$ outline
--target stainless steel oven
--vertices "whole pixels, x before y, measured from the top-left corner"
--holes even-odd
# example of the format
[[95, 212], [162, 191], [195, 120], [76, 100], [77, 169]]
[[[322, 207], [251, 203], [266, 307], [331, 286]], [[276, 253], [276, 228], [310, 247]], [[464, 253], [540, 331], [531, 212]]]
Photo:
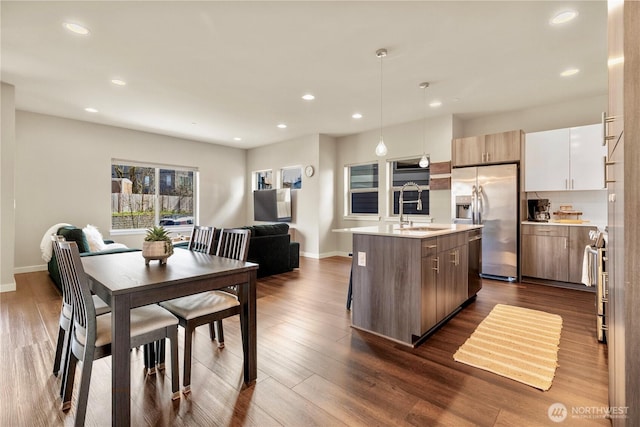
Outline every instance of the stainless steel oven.
[[596, 287], [596, 335], [599, 342], [606, 342], [607, 334], [607, 325], [608, 285], [608, 274], [606, 270], [606, 264], [607, 260], [606, 253], [607, 249], [604, 246], [604, 238], [602, 232], [594, 239], [596, 243], [588, 248], [589, 252], [588, 269], [590, 282]]

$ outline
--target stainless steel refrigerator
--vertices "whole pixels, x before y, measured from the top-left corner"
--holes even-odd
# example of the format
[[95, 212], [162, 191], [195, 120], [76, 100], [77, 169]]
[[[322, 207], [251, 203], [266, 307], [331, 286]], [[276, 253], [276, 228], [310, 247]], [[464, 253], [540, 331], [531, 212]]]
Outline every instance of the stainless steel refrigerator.
[[514, 281], [518, 276], [519, 195], [518, 164], [505, 164], [498, 165], [457, 168], [452, 169], [452, 214], [454, 223], [483, 224], [482, 241], [482, 276], [487, 277], [493, 277]]

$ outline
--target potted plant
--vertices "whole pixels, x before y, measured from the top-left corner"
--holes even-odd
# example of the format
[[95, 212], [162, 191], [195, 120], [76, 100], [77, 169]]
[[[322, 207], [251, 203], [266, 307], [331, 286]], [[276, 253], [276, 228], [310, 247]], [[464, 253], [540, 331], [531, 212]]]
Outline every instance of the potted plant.
[[154, 226], [154, 227], [147, 229], [147, 233], [144, 239], [142, 251], [142, 255], [145, 259], [145, 264], [149, 264], [150, 260], [159, 260], [161, 264], [165, 264], [167, 258], [173, 254], [173, 247], [169, 233], [163, 226]]

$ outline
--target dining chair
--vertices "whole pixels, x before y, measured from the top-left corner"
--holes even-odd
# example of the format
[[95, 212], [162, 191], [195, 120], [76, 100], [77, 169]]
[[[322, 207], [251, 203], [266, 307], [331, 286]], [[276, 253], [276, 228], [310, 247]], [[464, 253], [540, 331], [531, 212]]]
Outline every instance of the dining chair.
[[[77, 402], [75, 425], [82, 426], [85, 420], [93, 361], [111, 354], [112, 333], [111, 328], [111, 312], [97, 316], [87, 277], [84, 271], [76, 242], [56, 241], [58, 262], [65, 267], [60, 269], [71, 295], [72, 303], [72, 320], [70, 350], [66, 363], [66, 378], [63, 396], [63, 410], [70, 409], [77, 362], [82, 361], [82, 370]], [[171, 343], [172, 373], [172, 399], [180, 398], [179, 387], [177, 333], [178, 319], [170, 313], [157, 305], [151, 305], [135, 308], [130, 311], [130, 344], [131, 348], [169, 337]]]
[[[216, 322], [218, 344], [219, 348], [224, 348], [224, 338], [221, 321], [225, 318], [240, 314], [240, 305], [236, 293], [231, 289], [209, 291], [163, 302], [159, 304], [178, 317], [179, 323], [185, 330], [183, 381], [183, 393], [190, 393], [190, 387], [193, 333], [198, 326], [209, 324], [211, 338], [214, 339], [212, 322]], [[251, 233], [249, 229], [221, 229], [216, 255], [246, 261], [248, 250], [249, 240]]]
[[[73, 308], [72, 295], [64, 274], [61, 278], [62, 302], [59, 320], [59, 327], [55, 353], [54, 357], [53, 374], [58, 377], [61, 366], [63, 370], [61, 378], [63, 379], [60, 389], [60, 396], [62, 397], [64, 389], [64, 380], [66, 376], [65, 368], [68, 355], [70, 348], [70, 343]], [[110, 307], [101, 299], [96, 295], [92, 295], [96, 316], [110, 312]], [[55, 242], [61, 242], [65, 241], [64, 236], [57, 235], [54, 233], [51, 238], [54, 253], [58, 256], [58, 247]]]
[[[214, 254], [214, 240], [217, 230], [213, 227], [194, 225], [189, 239], [188, 250], [210, 254]], [[145, 368], [150, 375], [155, 374], [156, 368], [160, 370], [164, 369], [165, 352], [164, 339], [153, 344], [148, 344], [144, 346], [144, 354]], [[211, 340], [215, 339], [214, 322], [210, 323], [210, 330]]]

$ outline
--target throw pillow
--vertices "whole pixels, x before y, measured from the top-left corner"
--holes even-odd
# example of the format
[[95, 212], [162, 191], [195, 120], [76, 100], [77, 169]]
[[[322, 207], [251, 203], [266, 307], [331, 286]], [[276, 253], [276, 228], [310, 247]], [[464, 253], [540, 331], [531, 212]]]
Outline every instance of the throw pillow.
[[90, 252], [96, 252], [104, 250], [106, 245], [105, 244], [102, 236], [98, 229], [95, 226], [88, 224], [83, 230], [86, 238], [89, 245]]
[[66, 226], [60, 228], [57, 233], [58, 235], [62, 235], [66, 241], [72, 241], [77, 243], [78, 249], [80, 253], [85, 253], [90, 251], [89, 245], [83, 230], [74, 226]]

